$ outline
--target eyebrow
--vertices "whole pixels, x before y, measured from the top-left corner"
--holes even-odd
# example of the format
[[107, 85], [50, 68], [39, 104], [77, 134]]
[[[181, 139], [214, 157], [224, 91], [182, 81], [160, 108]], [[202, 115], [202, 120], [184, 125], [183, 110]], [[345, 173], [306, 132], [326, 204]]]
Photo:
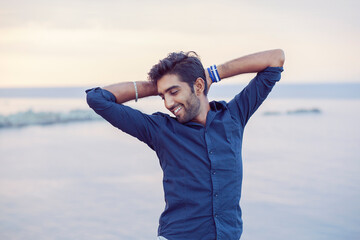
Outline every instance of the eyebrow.
[[[166, 89], [164, 93], [168, 92], [173, 89], [176, 88], [180, 88], [180, 86], [179, 85], [176, 85], [172, 86]], [[164, 94], [160, 93], [159, 92], [159, 96], [162, 96]]]

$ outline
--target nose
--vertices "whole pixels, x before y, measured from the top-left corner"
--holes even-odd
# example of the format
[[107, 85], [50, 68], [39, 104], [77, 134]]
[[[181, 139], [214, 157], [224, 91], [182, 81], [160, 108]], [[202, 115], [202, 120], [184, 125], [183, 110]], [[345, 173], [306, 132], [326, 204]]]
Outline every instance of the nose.
[[166, 108], [170, 110], [173, 108], [174, 104], [173, 98], [168, 96], [164, 96], [164, 103]]

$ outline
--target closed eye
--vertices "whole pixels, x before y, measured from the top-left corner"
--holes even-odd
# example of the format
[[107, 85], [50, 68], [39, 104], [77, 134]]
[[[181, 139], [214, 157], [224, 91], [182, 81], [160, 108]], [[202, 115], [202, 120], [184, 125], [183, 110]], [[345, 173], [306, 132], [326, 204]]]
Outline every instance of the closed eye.
[[178, 90], [174, 90], [176, 91], [171, 91], [170, 94], [172, 95], [176, 95], [178, 92]]
[[161, 92], [161, 94], [159, 91], [159, 95], [164, 101], [165, 96], [164, 98], [164, 95], [169, 94], [173, 96], [177, 95], [180, 90], [180, 87], [176, 85], [174, 86], [172, 86], [165, 90], [165, 94]]

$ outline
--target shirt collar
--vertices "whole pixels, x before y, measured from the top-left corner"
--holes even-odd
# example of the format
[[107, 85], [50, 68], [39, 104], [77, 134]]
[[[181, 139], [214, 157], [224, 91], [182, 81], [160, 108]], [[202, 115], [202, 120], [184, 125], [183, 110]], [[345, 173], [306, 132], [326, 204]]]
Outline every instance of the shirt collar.
[[227, 109], [226, 103], [225, 101], [221, 101], [217, 102], [218, 101], [213, 101], [208, 104], [210, 104], [210, 108], [211, 110], [217, 112], [215, 111], [219, 111], [222, 110]]

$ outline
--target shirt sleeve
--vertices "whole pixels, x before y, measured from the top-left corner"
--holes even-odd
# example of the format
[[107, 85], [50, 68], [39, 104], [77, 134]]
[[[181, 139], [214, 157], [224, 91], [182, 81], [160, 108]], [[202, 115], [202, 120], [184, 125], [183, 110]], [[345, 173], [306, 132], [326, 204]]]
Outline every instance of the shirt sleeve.
[[104, 89], [99, 88], [95, 88], [86, 90], [87, 96], [87, 102], [90, 107], [98, 114], [114, 126], [127, 133], [137, 138], [145, 143], [154, 150], [154, 145], [159, 127], [163, 121], [163, 117], [159, 115], [154, 114], [152, 115], [148, 115], [141, 112], [125, 105], [116, 103], [116, 97], [110, 92]]
[[228, 103], [228, 107], [233, 116], [240, 121], [243, 126], [245, 126], [247, 122], [252, 115], [258, 108], [266, 98], [271, 91], [276, 82], [280, 81], [281, 75], [282, 70], [283, 72], [283, 67], [269, 67], [258, 73], [255, 78], [251, 80], [247, 86]]

